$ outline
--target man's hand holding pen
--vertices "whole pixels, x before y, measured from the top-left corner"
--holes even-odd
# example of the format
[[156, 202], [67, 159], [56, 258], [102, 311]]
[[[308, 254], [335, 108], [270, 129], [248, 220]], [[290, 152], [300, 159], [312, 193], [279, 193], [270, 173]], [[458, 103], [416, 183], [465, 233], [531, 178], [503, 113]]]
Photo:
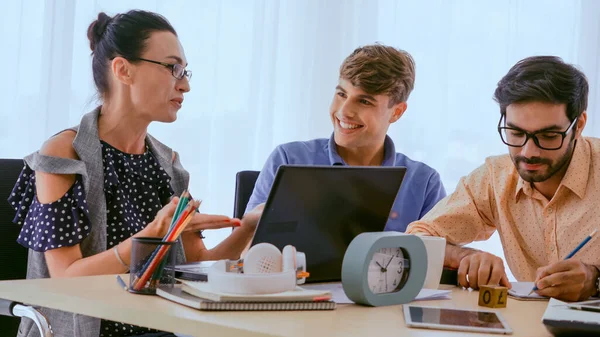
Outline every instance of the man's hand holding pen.
[[596, 294], [596, 281], [600, 273], [596, 267], [582, 263], [583, 262], [573, 259], [567, 259], [538, 269], [535, 284], [539, 290], [535, 291], [540, 295], [568, 301], [580, 301], [585, 300]]

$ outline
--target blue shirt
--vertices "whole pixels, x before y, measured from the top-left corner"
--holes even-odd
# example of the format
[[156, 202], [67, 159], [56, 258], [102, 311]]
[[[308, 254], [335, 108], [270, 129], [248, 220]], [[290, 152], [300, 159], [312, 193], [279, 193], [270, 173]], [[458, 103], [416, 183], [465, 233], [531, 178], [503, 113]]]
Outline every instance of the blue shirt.
[[[387, 135], [384, 144], [384, 158], [381, 166], [406, 166], [407, 171], [384, 230], [404, 232], [409, 224], [421, 218], [440, 200], [445, 197], [446, 193], [439, 174], [432, 168], [423, 163], [412, 160], [403, 154], [395, 152], [395, 147], [391, 138]], [[292, 142], [280, 145], [271, 153], [258, 177], [254, 190], [246, 208], [246, 213], [261, 203], [266, 202], [278, 168], [281, 165], [347, 165], [337, 152], [336, 144], [332, 135], [329, 139], [324, 138], [307, 141]]]

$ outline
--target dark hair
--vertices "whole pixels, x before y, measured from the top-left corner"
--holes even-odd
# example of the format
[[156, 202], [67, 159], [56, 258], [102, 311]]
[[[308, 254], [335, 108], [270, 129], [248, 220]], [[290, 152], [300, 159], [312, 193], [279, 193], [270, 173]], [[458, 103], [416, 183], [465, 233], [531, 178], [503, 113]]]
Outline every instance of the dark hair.
[[553, 56], [534, 56], [522, 60], [515, 64], [503, 78], [499, 81], [494, 94], [494, 100], [500, 104], [501, 114], [505, 115], [507, 106], [513, 103], [535, 102], [533, 101], [561, 104], [566, 104], [567, 117], [571, 121], [578, 117], [587, 109], [588, 83], [584, 74], [572, 65], [565, 63], [561, 58]]
[[408, 52], [379, 44], [375, 44], [356, 48], [354, 52], [345, 59], [340, 68], [340, 77], [350, 81], [352, 85], [360, 88], [370, 95], [385, 94], [390, 96], [389, 107], [402, 102], [406, 102], [410, 94], [414, 87], [415, 75], [415, 64], [413, 59]]
[[132, 61], [137, 60], [142, 54], [146, 47], [146, 42], [152, 33], [158, 31], [167, 31], [177, 35], [176, 32], [168, 20], [159, 14], [140, 10], [132, 10], [125, 13], [116, 15], [112, 18], [103, 12], [99, 13], [97, 20], [91, 23], [87, 31], [87, 36], [90, 42], [90, 47], [92, 51], [92, 66], [94, 81], [98, 91], [103, 98], [108, 92], [109, 87], [108, 76], [108, 71], [109, 65], [112, 59], [119, 56]]

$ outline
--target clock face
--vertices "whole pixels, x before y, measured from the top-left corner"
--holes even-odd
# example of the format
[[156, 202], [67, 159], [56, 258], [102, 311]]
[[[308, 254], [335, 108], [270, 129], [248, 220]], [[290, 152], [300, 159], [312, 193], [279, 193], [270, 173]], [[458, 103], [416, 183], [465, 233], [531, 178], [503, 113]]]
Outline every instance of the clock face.
[[368, 285], [372, 292], [376, 294], [390, 293], [399, 290], [404, 284], [408, 275], [407, 269], [408, 265], [407, 261], [401, 248], [383, 248], [374, 253], [372, 258], [369, 264], [367, 277]]

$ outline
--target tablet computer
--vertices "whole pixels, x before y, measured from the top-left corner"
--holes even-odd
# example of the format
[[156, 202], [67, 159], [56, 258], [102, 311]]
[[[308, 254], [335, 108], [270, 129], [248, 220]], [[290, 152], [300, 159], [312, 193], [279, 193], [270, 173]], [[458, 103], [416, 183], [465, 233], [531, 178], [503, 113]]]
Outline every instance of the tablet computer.
[[410, 327], [446, 330], [503, 334], [512, 334], [512, 331], [500, 313], [486, 310], [470, 310], [446, 308], [408, 305], [406, 303], [403, 307], [406, 325]]
[[574, 309], [590, 311], [596, 312], [600, 312], [600, 300], [592, 300], [590, 301], [578, 302], [572, 303], [568, 303], [566, 304], [569, 308]]
[[344, 255], [349, 244], [359, 233], [383, 231], [386, 225], [406, 171], [406, 167], [313, 166], [281, 165], [278, 170], [264, 209], [252, 241], [252, 246], [262, 242], [270, 243], [281, 249], [287, 245], [294, 245], [298, 251], [306, 254], [307, 271], [311, 274], [305, 282], [333, 282], [341, 280], [341, 268]]

